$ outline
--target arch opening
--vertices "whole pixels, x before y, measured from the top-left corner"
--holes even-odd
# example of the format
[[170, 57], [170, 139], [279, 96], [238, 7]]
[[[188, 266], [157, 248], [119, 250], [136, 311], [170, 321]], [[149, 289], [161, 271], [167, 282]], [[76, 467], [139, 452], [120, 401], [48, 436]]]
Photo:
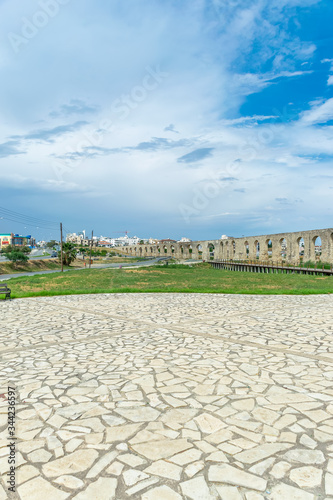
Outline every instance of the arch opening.
[[282, 259], [286, 259], [287, 253], [287, 240], [284, 238], [283, 237], [280, 241], [280, 254]]
[[260, 244], [258, 240], [256, 240], [254, 244], [254, 248], [256, 257], [256, 259], [259, 259], [260, 255]]
[[273, 248], [273, 244], [271, 239], [269, 239], [266, 241], [267, 247], [267, 252], [268, 258], [272, 258]]
[[213, 260], [214, 258], [214, 253], [215, 247], [213, 243], [208, 243], [208, 247], [210, 260]]
[[305, 238], [301, 237], [297, 239], [298, 248], [298, 252], [300, 260], [303, 260], [304, 256], [305, 248], [305, 244], [304, 239]]
[[249, 253], [250, 251], [249, 242], [247, 241], [244, 242], [245, 250], [245, 254], [246, 258], [249, 258]]
[[318, 260], [322, 259], [321, 258], [322, 250], [322, 241], [320, 237], [318, 236], [317, 236], [313, 238], [314, 248], [315, 259]]

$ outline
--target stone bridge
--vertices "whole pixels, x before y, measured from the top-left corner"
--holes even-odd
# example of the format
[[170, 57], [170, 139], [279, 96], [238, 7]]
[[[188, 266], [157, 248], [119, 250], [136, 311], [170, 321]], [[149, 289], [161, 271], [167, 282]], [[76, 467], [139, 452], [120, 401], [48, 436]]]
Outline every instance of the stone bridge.
[[289, 263], [299, 263], [301, 259], [305, 262], [309, 260], [333, 263], [333, 228], [295, 232], [263, 235], [238, 238], [229, 237], [225, 239], [184, 242], [168, 242], [157, 244], [142, 244], [115, 248], [120, 253], [133, 256], [146, 257], [171, 256], [177, 259], [187, 259], [220, 260], [224, 259], [243, 260], [255, 260], [266, 261], [270, 259], [274, 261], [285, 261]]

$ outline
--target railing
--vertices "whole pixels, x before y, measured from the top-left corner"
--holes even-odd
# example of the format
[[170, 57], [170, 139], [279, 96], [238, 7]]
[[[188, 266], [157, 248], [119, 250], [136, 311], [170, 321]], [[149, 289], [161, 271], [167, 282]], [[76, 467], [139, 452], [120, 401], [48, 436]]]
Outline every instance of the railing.
[[289, 274], [290, 273], [329, 276], [333, 275], [332, 264], [330, 269], [325, 269], [324, 265], [316, 264], [314, 268], [309, 267], [305, 267], [285, 265], [282, 263], [264, 262], [266, 263], [255, 261], [237, 262], [230, 260], [216, 260], [208, 262], [215, 268], [224, 269], [234, 271], [252, 272], [261, 273], [276, 273], [281, 272]]

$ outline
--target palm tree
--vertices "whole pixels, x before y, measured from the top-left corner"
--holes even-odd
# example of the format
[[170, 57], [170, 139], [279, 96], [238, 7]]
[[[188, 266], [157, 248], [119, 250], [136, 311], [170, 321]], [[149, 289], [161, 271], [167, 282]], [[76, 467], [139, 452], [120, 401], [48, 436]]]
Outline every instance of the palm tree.
[[[64, 243], [63, 244], [63, 264], [68, 266], [75, 260], [77, 253], [77, 249], [73, 243], [71, 242], [66, 242]], [[61, 257], [61, 252], [58, 252], [58, 255], [60, 259]]]

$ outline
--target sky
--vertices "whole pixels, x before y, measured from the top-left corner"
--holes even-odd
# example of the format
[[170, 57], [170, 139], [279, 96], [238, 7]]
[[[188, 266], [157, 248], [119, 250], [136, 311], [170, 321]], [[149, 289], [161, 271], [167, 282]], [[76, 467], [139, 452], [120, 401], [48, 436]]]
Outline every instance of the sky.
[[[332, 36], [333, 2], [329, 0], [47, 0], [0, 0], [0, 206], [31, 217], [29, 225], [9, 220], [0, 209], [0, 232], [29, 233], [40, 239], [58, 238], [57, 225], [62, 220], [66, 232], [93, 231], [95, 235], [115, 237], [128, 230], [130, 236], [165, 238], [218, 239], [223, 233], [237, 237], [333, 227], [333, 41]], [[51, 221], [38, 226], [33, 218]]]

